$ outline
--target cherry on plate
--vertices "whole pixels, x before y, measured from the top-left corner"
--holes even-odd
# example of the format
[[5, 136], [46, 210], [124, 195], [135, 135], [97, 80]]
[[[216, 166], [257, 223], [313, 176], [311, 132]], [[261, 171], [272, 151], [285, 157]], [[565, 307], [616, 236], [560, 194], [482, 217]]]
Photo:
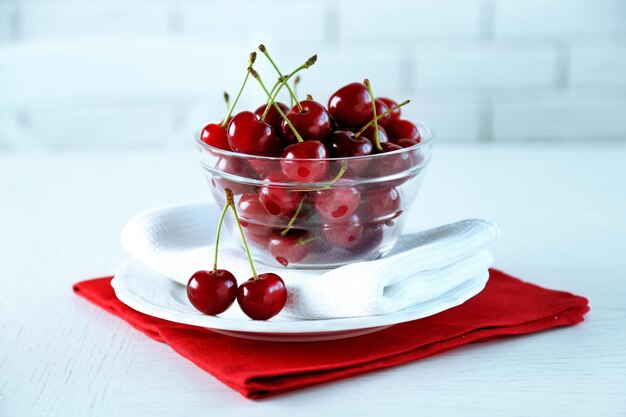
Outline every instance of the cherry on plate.
[[227, 310], [232, 304], [237, 296], [237, 283], [233, 274], [226, 270], [220, 269], [212, 271], [201, 270], [194, 273], [188, 282], [187, 287], [187, 295], [190, 302], [196, 309], [205, 314], [212, 315], [217, 315]]
[[240, 285], [237, 295], [237, 301], [243, 312], [249, 317], [255, 320], [267, 320], [277, 315], [285, 306], [287, 299], [287, 290], [283, 280], [277, 274], [271, 273], [258, 274], [258, 279], [251, 278]]

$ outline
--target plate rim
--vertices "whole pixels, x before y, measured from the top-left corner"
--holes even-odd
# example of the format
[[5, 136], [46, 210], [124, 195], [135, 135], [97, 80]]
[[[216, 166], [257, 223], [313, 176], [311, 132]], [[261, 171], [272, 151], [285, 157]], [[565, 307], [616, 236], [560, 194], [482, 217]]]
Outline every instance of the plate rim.
[[[295, 319], [291, 321], [272, 321], [236, 320], [215, 316], [177, 311], [155, 303], [128, 289], [117, 271], [111, 281], [116, 297], [123, 303], [133, 309], [147, 315], [177, 323], [225, 331], [272, 334], [282, 333], [287, 334], [298, 334], [328, 332], [337, 332], [393, 325], [428, 317], [462, 304], [477, 295], [484, 289], [489, 278], [489, 271], [487, 270], [471, 278], [462, 284], [435, 298], [408, 308], [387, 314], [327, 319]], [[118, 268], [118, 272], [125, 266], [139, 261], [128, 260]], [[154, 274], [174, 285], [182, 285], [161, 276], [150, 270]], [[424, 306], [435, 301], [439, 302], [424, 311]]]

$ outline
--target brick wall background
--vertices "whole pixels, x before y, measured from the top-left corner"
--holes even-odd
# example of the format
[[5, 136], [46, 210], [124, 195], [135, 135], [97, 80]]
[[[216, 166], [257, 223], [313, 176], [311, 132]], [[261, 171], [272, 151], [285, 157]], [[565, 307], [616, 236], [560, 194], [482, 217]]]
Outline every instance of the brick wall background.
[[[376, 94], [414, 101], [404, 111], [408, 118], [425, 119], [437, 132], [440, 144], [456, 142], [483, 143], [546, 141], [569, 143], [626, 141], [626, 0], [392, 0], [380, 2], [362, 0], [282, 1], [182, 1], [176, 0], [131, 1], [111, 0], [104, 2], [70, 1], [0, 0], [0, 150], [12, 150], [131, 146], [191, 146], [192, 135], [204, 123], [224, 116], [223, 89], [234, 95], [244, 75], [248, 52], [264, 41], [285, 73], [316, 52], [320, 61], [304, 74], [299, 94], [311, 93], [324, 103], [330, 93], [347, 82], [370, 78]], [[257, 85], [249, 84], [241, 105], [254, 108], [264, 99]], [[268, 66], [259, 62], [260, 71], [270, 83], [276, 78]]]

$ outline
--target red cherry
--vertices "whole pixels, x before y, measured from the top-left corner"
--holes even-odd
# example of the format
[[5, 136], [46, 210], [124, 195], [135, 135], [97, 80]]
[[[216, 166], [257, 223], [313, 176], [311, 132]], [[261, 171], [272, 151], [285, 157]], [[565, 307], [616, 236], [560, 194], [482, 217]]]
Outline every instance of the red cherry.
[[[393, 155], [389, 155], [381, 156], [379, 161], [374, 166], [375, 175], [382, 177], [405, 172], [413, 166], [413, 162], [409, 151], [403, 151], [404, 148], [396, 144], [389, 142], [381, 144], [384, 153], [400, 151]], [[390, 186], [397, 186], [407, 181], [411, 177], [402, 177], [385, 183]]]
[[240, 223], [244, 231], [254, 234], [261, 235], [269, 233], [271, 229], [267, 224], [270, 217], [256, 194], [246, 194], [241, 196], [237, 208], [240, 218]]
[[403, 148], [407, 148], [416, 145], [420, 143], [420, 139], [415, 139], [404, 138], [396, 140], [396, 144]]
[[[272, 104], [269, 109], [267, 114], [263, 121], [268, 124], [273, 128], [275, 132], [280, 132], [281, 125], [283, 118]], [[260, 121], [266, 107], [266, 103], [257, 108], [254, 113]], [[280, 102], [275, 102], [281, 109], [285, 113], [289, 112], [289, 107], [285, 104]]]
[[330, 222], [322, 227], [322, 235], [327, 242], [334, 246], [341, 248], [349, 248], [358, 244], [363, 234], [363, 227], [357, 215], [353, 214], [346, 219], [340, 222]]
[[280, 172], [275, 172], [267, 176], [265, 180], [266, 184], [260, 187], [258, 192], [260, 201], [265, 209], [270, 215], [290, 219], [296, 210], [302, 197], [300, 192], [292, 192], [287, 188], [269, 184], [275, 182], [283, 183], [289, 180]]
[[258, 274], [258, 279], [251, 278], [243, 283], [239, 288], [237, 296], [238, 303], [244, 313], [249, 317], [255, 320], [267, 320], [277, 315], [285, 306], [287, 299], [287, 289], [282, 279], [277, 275], [273, 273]]
[[330, 155], [334, 158], [343, 158], [355, 156], [363, 156], [371, 154], [373, 149], [371, 141], [363, 135], [356, 137], [354, 132], [343, 130], [338, 130], [333, 132], [327, 141]]
[[341, 88], [331, 95], [328, 104], [328, 110], [333, 119], [341, 126], [348, 127], [355, 127], [363, 125], [372, 119], [373, 115], [371, 97], [366, 86], [362, 83], [351, 83]]
[[201, 140], [205, 143], [209, 145], [223, 150], [232, 151], [232, 150], [229, 144], [226, 129], [218, 123], [208, 123], [203, 129], [201, 133]]
[[[362, 135], [363, 135], [367, 138], [369, 138], [373, 145], [375, 141], [375, 130], [374, 125], [371, 125], [363, 131]], [[388, 136], [385, 129], [380, 125], [378, 125], [378, 133], [379, 143], [383, 144], [384, 143], [389, 142]]]
[[369, 252], [373, 250], [379, 246], [383, 239], [384, 234], [383, 229], [381, 224], [368, 224], [364, 226], [363, 232], [361, 238], [357, 244], [347, 249], [349, 252], [357, 254], [364, 254]]
[[419, 131], [415, 125], [411, 122], [406, 120], [400, 119], [389, 125], [386, 128], [389, 138], [394, 142], [400, 139], [406, 138], [411, 139], [420, 140], [420, 135]]
[[[376, 98], [375, 101], [376, 110], [376, 114], [377, 116], [381, 116], [381, 115], [389, 110], [389, 108], [385, 102], [379, 98]], [[391, 113], [387, 115], [382, 117], [380, 117], [377, 121], [377, 123], [382, 126], [385, 126], [390, 122], [391, 118]]]
[[[304, 140], [324, 140], [329, 133], [331, 120], [328, 112], [323, 105], [318, 102], [311, 100], [304, 100], [300, 102], [302, 110], [296, 105], [290, 111], [286, 113], [286, 116]], [[282, 135], [288, 142], [295, 143], [297, 140], [290, 127], [283, 118], [281, 129]]]
[[282, 265], [286, 267], [291, 263], [295, 263], [303, 259], [310, 251], [312, 241], [309, 233], [304, 230], [292, 229], [283, 237], [280, 232], [278, 233], [274, 233], [270, 238], [268, 247], [273, 257]]
[[363, 193], [364, 201], [363, 209], [368, 220], [384, 221], [386, 219], [392, 218], [396, 216], [400, 209], [401, 201], [400, 194], [396, 188], [378, 187], [366, 191]]
[[330, 190], [325, 190], [317, 191], [315, 195], [314, 205], [318, 213], [324, 218], [331, 221], [344, 220], [353, 214], [360, 202], [361, 193], [353, 187], [337, 187]]
[[237, 296], [237, 283], [233, 274], [226, 270], [220, 269], [213, 271], [198, 271], [192, 275], [187, 285], [187, 296], [192, 305], [198, 310], [205, 314], [212, 315], [216, 315], [221, 313], [228, 309], [232, 304]]
[[[218, 159], [215, 165], [215, 169], [221, 173], [228, 174], [235, 176], [245, 176], [252, 172], [244, 159], [233, 157], [223, 157]], [[243, 183], [221, 177], [217, 175], [213, 175], [211, 179], [211, 184], [215, 187], [219, 186], [222, 190], [219, 192], [222, 194], [224, 189], [228, 188], [232, 190], [234, 194], [243, 194], [251, 191], [251, 186]]]
[[[393, 110], [389, 115], [389, 120], [383, 123], [380, 123], [385, 127], [390, 124], [392, 124], [399, 120], [400, 120], [401, 113], [401, 109], [400, 108]], [[390, 109], [398, 105], [397, 104], [394, 100], [388, 98], [380, 97], [375, 100], [379, 100], [381, 101], [387, 105], [388, 109]], [[380, 122], [379, 123], [383, 120], [382, 119], [378, 121]]]
[[269, 155], [274, 151], [276, 144], [276, 137], [274, 131], [270, 125], [264, 122], [260, 121], [254, 113], [249, 111], [243, 111], [234, 116], [229, 123], [227, 131], [228, 137], [228, 141], [233, 151], [246, 154], [259, 155]]
[[[322, 160], [328, 158], [328, 151], [322, 142], [315, 140], [310, 140], [293, 144], [285, 148], [281, 155], [281, 167], [282, 171], [288, 179], [299, 182], [314, 182], [323, 178], [327, 172], [328, 166], [328, 161]], [[304, 161], [298, 161], [301, 159], [307, 159]]]

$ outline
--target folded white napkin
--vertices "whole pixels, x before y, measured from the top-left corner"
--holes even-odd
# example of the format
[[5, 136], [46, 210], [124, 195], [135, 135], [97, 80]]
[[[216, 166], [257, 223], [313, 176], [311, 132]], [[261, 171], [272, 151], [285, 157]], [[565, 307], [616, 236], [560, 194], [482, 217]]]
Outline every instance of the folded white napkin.
[[[470, 219], [411, 235], [403, 235], [390, 254], [379, 260], [354, 263], [330, 270], [305, 270], [285, 269], [277, 265], [269, 267], [262, 264], [257, 264], [257, 272], [277, 272], [287, 284], [289, 297], [285, 313], [296, 317], [308, 319], [351, 317], [392, 313], [435, 298], [483, 273], [492, 265], [493, 258], [487, 247], [498, 237], [499, 228], [488, 220]], [[131, 257], [164, 276], [184, 285], [196, 270], [212, 268], [215, 229], [220, 212], [215, 205], [197, 204], [155, 209], [142, 213], [130, 220], [123, 230], [122, 245]], [[228, 240], [228, 234], [223, 232], [217, 267], [230, 270], [241, 283], [252, 276], [243, 250]]]

